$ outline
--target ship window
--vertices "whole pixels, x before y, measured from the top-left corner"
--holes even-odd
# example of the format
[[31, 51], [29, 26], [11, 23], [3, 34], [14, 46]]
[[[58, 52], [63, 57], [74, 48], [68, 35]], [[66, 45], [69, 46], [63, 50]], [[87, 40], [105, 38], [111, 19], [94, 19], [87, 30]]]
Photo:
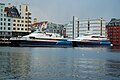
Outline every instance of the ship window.
[[99, 38], [99, 36], [92, 36], [92, 38]]
[[106, 38], [104, 37], [99, 37], [102, 38]]
[[35, 39], [35, 37], [30, 36], [29, 38], [31, 39]]

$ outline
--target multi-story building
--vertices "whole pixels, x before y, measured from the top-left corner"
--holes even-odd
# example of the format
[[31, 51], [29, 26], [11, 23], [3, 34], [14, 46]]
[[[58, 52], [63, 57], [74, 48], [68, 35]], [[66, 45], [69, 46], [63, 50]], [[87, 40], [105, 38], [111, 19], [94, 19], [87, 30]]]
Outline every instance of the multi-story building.
[[30, 30], [31, 26], [31, 12], [30, 14], [28, 5], [24, 4], [23, 4], [19, 6], [20, 17], [15, 18], [17, 17], [13, 17], [13, 35], [16, 36], [22, 36], [28, 34], [30, 34], [28, 33], [32, 31]]
[[[89, 31], [90, 32], [93, 34], [97, 35], [101, 35], [106, 36], [106, 30], [105, 26], [106, 24], [105, 20], [101, 18], [99, 19], [94, 19], [80, 20], [77, 18], [75, 18], [74, 21], [72, 21], [66, 25], [66, 35], [71, 38], [73, 38], [74, 35], [74, 38], [78, 37], [84, 34]], [[73, 29], [73, 25], [74, 23], [74, 27]]]
[[8, 38], [12, 36], [12, 18], [8, 16], [6, 11], [5, 8], [5, 4], [1, 3], [0, 4], [0, 37], [3, 38]]
[[73, 38], [73, 39], [77, 37], [79, 37], [79, 19], [73, 16], [73, 21], [71, 21], [67, 24], [65, 25], [66, 31], [66, 36], [69, 38]]
[[110, 19], [112, 20], [106, 25], [107, 33], [108, 37], [113, 45], [120, 46], [120, 19], [118, 19], [112, 18], [114, 19]]
[[60, 24], [56, 24], [51, 22], [45, 21], [41, 21], [43, 22], [37, 22], [32, 25], [32, 31], [36, 31], [34, 30], [39, 29], [41, 31], [43, 31], [53, 33], [57, 33], [63, 36], [64, 36], [65, 32], [64, 34], [64, 26]]
[[96, 35], [101, 35], [106, 36], [106, 30], [105, 25], [106, 27], [106, 21], [102, 18], [98, 19], [92, 19], [84, 20], [80, 20], [79, 23], [80, 24], [79, 27], [79, 34], [82, 35], [86, 32], [89, 31], [93, 34]]
[[18, 37], [16, 36], [22, 36], [30, 33], [28, 32], [31, 32], [30, 27], [31, 29], [31, 13], [29, 12], [28, 5], [24, 4], [23, 4], [19, 6], [19, 11], [16, 6], [12, 6], [9, 2], [9, 6], [5, 8], [5, 10], [7, 14], [7, 16], [12, 17], [13, 21], [12, 19], [12, 36]]
[[61, 35], [62, 36], [64, 36], [64, 25], [60, 24], [52, 23], [53, 22], [48, 22], [47, 29], [48, 27], [48, 32], [55, 33], [57, 33]]

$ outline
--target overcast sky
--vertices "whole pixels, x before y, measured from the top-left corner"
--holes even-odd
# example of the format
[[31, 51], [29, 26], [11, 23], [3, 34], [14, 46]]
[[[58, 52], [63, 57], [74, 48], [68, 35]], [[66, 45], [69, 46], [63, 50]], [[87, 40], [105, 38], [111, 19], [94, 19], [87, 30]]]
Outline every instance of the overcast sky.
[[73, 16], [79, 17], [79, 19], [96, 18], [100, 18], [102, 17], [108, 21], [112, 18], [120, 18], [120, 0], [0, 0], [0, 2], [6, 3], [6, 7], [8, 3], [10, 3], [14, 5], [18, 5], [22, 3], [27, 4], [29, 4], [30, 8], [30, 10], [32, 13], [32, 18], [34, 18], [34, 17], [38, 19], [38, 21], [49, 20], [47, 21], [58, 23], [67, 23], [72, 19], [72, 15]]

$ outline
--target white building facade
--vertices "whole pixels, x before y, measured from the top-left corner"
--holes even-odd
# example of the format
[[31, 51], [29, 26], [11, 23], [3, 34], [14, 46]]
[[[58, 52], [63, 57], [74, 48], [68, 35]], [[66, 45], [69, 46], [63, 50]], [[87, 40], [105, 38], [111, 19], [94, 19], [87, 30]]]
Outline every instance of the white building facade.
[[0, 4], [0, 37], [5, 37], [3, 38], [7, 37], [11, 37], [12, 35], [12, 18], [7, 16], [7, 12], [5, 12], [5, 4], [1, 3]]
[[106, 21], [102, 18], [98, 18], [100, 19], [92, 19], [80, 20], [79, 23], [79, 34], [81, 35], [86, 34], [84, 33], [88, 31], [95, 35], [101, 35], [106, 36], [106, 26], [105, 28], [106, 24]]
[[[101, 35], [106, 36], [106, 29], [105, 25], [106, 27], [106, 22], [103, 18], [97, 19], [92, 19], [80, 20], [77, 18], [75, 18], [74, 21], [70, 21], [66, 26], [66, 36], [70, 37], [68, 38], [73, 38], [73, 39], [85, 34], [85, 33], [89, 31], [90, 32], [95, 35]], [[73, 27], [74, 24], [74, 29]]]

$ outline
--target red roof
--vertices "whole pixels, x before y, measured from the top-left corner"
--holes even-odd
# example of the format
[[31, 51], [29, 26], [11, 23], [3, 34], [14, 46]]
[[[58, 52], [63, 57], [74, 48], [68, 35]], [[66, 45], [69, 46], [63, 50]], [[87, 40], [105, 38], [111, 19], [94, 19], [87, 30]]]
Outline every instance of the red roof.
[[44, 21], [42, 22], [38, 22], [31, 25], [34, 26], [42, 26], [44, 22], [46, 25], [48, 22], [49, 21]]

